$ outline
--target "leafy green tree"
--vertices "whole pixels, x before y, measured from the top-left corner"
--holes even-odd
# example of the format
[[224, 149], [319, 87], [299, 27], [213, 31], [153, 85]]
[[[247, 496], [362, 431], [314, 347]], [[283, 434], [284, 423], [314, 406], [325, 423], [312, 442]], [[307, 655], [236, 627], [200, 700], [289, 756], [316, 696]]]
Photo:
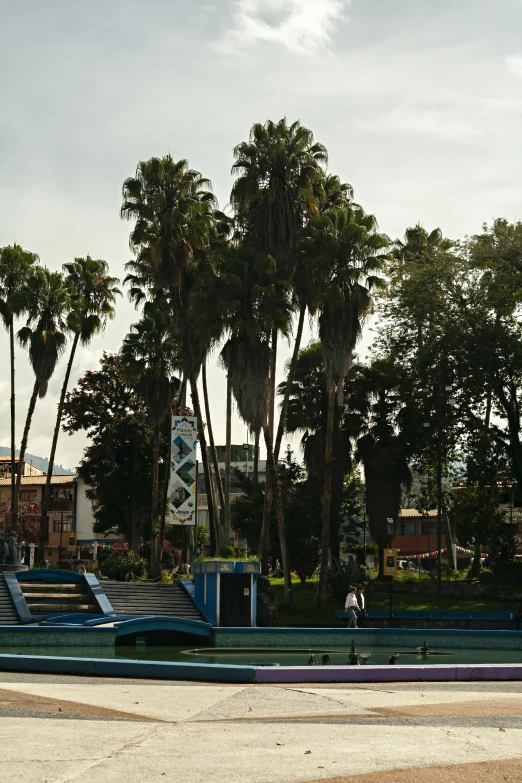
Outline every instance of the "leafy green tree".
[[[63, 429], [70, 434], [81, 431], [85, 432], [89, 442], [77, 471], [88, 487], [87, 494], [93, 505], [95, 520], [95, 532], [104, 535], [115, 530], [126, 538], [131, 550], [138, 551], [141, 536], [150, 540], [150, 496], [152, 480], [152, 427], [144, 402], [136, 393], [135, 385], [128, 377], [127, 369], [120, 356], [104, 353], [97, 369], [86, 373], [67, 396], [64, 404]], [[160, 455], [167, 470], [168, 443], [171, 425], [164, 427], [160, 441]]]
[[326, 598], [328, 563], [330, 544], [335, 396], [342, 402], [344, 390], [344, 382], [352, 363], [354, 350], [364, 319], [370, 308], [371, 300], [371, 289], [383, 285], [379, 274], [387, 257], [389, 239], [378, 231], [375, 216], [365, 214], [361, 208], [337, 207], [312, 219], [304, 232], [303, 251], [319, 271], [315, 308], [319, 313], [319, 332], [327, 378], [328, 404], [326, 421], [322, 551], [318, 600], [320, 607], [324, 610]]
[[23, 464], [31, 425], [37, 399], [45, 397], [48, 387], [48, 383], [54, 372], [59, 358], [65, 349], [66, 341], [66, 316], [69, 307], [70, 295], [60, 272], [51, 272], [45, 268], [36, 268], [17, 292], [18, 307], [26, 314], [26, 325], [18, 332], [17, 337], [22, 345], [29, 348], [29, 359], [35, 375], [35, 381], [30, 399], [19, 455], [19, 469], [17, 475], [15, 499], [12, 515], [14, 528], [16, 528]]
[[50, 495], [51, 480], [66, 394], [73, 362], [78, 344], [88, 345], [96, 335], [104, 329], [107, 319], [113, 317], [116, 298], [121, 293], [117, 286], [118, 280], [108, 274], [108, 266], [105, 261], [93, 259], [89, 256], [83, 258], [77, 258], [72, 262], [62, 265], [65, 272], [65, 283], [68, 288], [70, 297], [70, 308], [67, 320], [68, 328], [73, 336], [72, 344], [59, 400], [56, 421], [51, 448], [47, 477], [43, 494], [39, 549], [42, 559], [47, 533], [47, 514]]
[[15, 347], [14, 320], [19, 310], [15, 302], [17, 293], [24, 283], [32, 268], [38, 262], [38, 255], [24, 250], [18, 244], [0, 248], [0, 316], [9, 334], [10, 350], [10, 402], [11, 458], [11, 509], [15, 509], [16, 505], [15, 436], [15, 414], [16, 410], [15, 397]]

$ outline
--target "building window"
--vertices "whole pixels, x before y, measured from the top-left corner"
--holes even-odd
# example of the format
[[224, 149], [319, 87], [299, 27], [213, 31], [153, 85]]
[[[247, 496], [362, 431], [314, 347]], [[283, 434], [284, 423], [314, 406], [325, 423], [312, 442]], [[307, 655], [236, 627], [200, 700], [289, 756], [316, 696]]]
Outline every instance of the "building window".
[[416, 525], [415, 521], [411, 520], [405, 521], [399, 520], [398, 525], [398, 530], [397, 534], [400, 536], [414, 536], [416, 533]]
[[422, 535], [436, 535], [436, 522], [431, 520], [427, 521], [428, 520], [422, 520], [421, 527]]
[[25, 501], [35, 501], [37, 498], [37, 491], [35, 490], [24, 490], [20, 491], [20, 500]]
[[[72, 518], [65, 518], [63, 521], [63, 529], [62, 527], [63, 532], [73, 532], [73, 527]], [[53, 532], [58, 533], [60, 532], [61, 522], [60, 520], [53, 520]]]

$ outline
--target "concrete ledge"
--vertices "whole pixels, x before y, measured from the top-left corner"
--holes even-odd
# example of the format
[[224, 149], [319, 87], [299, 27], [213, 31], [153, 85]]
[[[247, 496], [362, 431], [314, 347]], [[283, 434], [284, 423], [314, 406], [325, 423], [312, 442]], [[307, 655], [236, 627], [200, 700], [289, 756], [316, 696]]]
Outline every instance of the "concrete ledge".
[[455, 665], [451, 664], [424, 666], [314, 666], [292, 667], [261, 667], [256, 669], [256, 683], [270, 683], [359, 682], [414, 682], [490, 680], [522, 680], [522, 664]]
[[223, 627], [214, 629], [216, 647], [285, 647], [289, 646], [319, 649], [321, 647], [348, 647], [353, 639], [358, 649], [365, 644], [379, 646], [410, 644], [419, 645], [426, 640], [431, 648], [442, 648], [450, 646], [456, 649], [491, 649], [522, 650], [522, 631], [504, 630], [465, 630], [443, 629], [366, 628], [360, 629], [338, 628], [292, 628], [278, 627], [262, 628]]
[[0, 654], [0, 671], [7, 671], [70, 674], [97, 676], [122, 677], [153, 679], [160, 679], [251, 684], [255, 682], [255, 667], [245, 666], [147, 661], [137, 661], [125, 659], [106, 659], [98, 658], [88, 659], [69, 657], [10, 655]]
[[76, 625], [48, 625], [44, 626], [34, 625], [25, 625], [23, 626], [0, 626], [0, 647], [16, 647], [69, 646], [85, 647], [108, 646], [114, 647], [116, 634], [113, 628], [88, 628]]

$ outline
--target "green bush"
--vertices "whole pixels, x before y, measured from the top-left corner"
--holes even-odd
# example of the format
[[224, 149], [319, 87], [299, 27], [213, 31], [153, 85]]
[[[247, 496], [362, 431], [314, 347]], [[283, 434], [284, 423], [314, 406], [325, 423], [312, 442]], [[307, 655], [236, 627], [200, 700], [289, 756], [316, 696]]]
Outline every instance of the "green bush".
[[229, 545], [222, 545], [219, 550], [219, 557], [227, 559], [234, 559], [236, 555], [235, 554], [235, 550], [233, 546]]
[[342, 561], [335, 557], [332, 557], [332, 565], [329, 571], [328, 575], [331, 588], [336, 600], [344, 602], [351, 586], [356, 586], [365, 580], [365, 571], [351, 556], [347, 562]]
[[147, 571], [147, 562], [132, 550], [123, 552], [115, 552], [110, 554], [105, 560], [102, 567], [104, 575], [111, 579], [123, 581], [127, 578], [129, 573], [133, 577], [142, 577], [146, 575]]

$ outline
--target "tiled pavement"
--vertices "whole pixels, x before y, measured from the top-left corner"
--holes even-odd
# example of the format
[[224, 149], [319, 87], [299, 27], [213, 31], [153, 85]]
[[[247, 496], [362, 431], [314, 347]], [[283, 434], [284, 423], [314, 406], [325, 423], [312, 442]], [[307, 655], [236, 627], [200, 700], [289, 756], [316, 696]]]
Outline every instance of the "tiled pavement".
[[522, 683], [464, 683], [266, 686], [236, 686], [173, 682], [0, 673], [0, 779], [16, 783], [85, 783], [100, 779], [107, 783], [140, 783], [170, 780], [191, 783], [282, 783], [314, 780], [331, 783], [488, 783], [497, 781], [522, 782]]

